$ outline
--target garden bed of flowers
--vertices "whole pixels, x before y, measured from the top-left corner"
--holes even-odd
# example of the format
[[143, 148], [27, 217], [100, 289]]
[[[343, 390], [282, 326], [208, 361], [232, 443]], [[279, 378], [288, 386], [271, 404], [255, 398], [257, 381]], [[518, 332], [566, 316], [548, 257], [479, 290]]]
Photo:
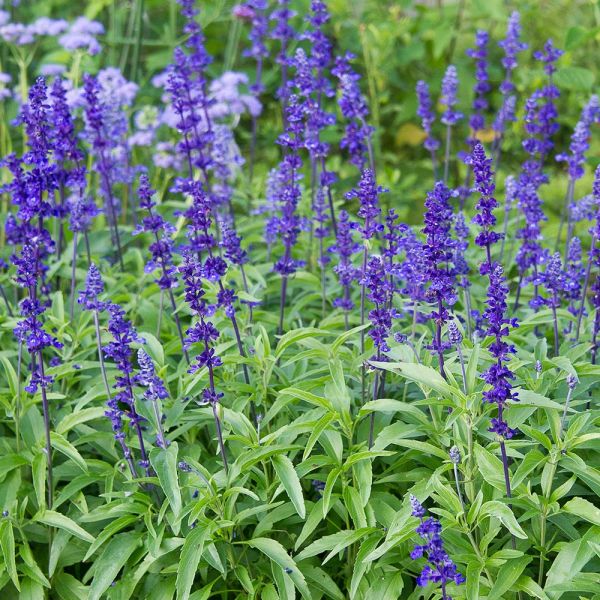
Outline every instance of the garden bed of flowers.
[[[181, 0], [169, 7], [180, 34], [177, 46], [148, 82], [147, 103], [140, 102], [140, 87], [107, 58], [95, 69], [87, 59], [103, 53], [104, 25], [86, 17], [19, 22], [14, 9], [0, 11], [3, 68], [0, 79], [2, 233], [0, 240], [0, 597], [9, 600], [326, 599], [600, 599], [600, 444], [597, 353], [600, 340], [600, 170], [591, 152], [600, 119], [597, 95], [569, 95], [564, 116], [558, 109], [563, 92], [578, 86], [578, 67], [560, 68], [564, 53], [552, 40], [531, 48], [518, 13], [470, 37], [468, 94], [453, 63], [412, 90], [418, 156], [401, 171], [425, 192], [407, 206], [393, 189], [398, 182], [383, 165], [385, 139], [375, 125], [360, 58], [340, 49], [326, 1], [250, 0], [233, 7], [229, 22], [239, 36], [229, 50], [246, 58], [246, 73], [214, 61], [201, 22], [205, 2]], [[31, 78], [31, 48], [50, 40], [72, 55], [68, 66], [46, 61]], [[523, 64], [535, 65], [537, 77], [515, 83]], [[560, 190], [558, 210], [547, 211], [548, 190]]]

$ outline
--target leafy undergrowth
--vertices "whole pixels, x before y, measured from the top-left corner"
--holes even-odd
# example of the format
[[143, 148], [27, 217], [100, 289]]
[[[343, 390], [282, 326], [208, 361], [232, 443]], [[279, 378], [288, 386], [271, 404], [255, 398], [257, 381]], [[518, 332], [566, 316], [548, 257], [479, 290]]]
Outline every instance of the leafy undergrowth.
[[[4, 145], [3, 179], [0, 359], [0, 595], [3, 599], [118, 600], [294, 599], [600, 599], [600, 440], [596, 357], [600, 327], [600, 168], [591, 187], [586, 158], [600, 114], [597, 97], [587, 98], [568, 148], [556, 148], [558, 84], [569, 76], [555, 68], [562, 54], [550, 41], [532, 56], [540, 75], [528, 98], [518, 97], [512, 73], [525, 52], [517, 12], [511, 16], [498, 59], [488, 75], [489, 35], [479, 31], [470, 57], [476, 61], [475, 101], [467, 119], [459, 110], [457, 69], [450, 65], [443, 78], [438, 110], [424, 81], [416, 89], [432, 186], [416, 213], [424, 212], [424, 225], [403, 225], [392, 208], [398, 198], [381, 186], [369, 109], [350, 56], [334, 56], [326, 5], [316, 0], [300, 15], [280, 11], [289, 3], [248, 2], [234, 8], [235, 27], [250, 29], [249, 57], [258, 64], [254, 81], [211, 63], [192, 2], [181, 0], [184, 38], [165, 74], [156, 83], [165, 96], [130, 122], [137, 87], [113, 67], [80, 76], [77, 60], [68, 74], [37, 78], [16, 110], [21, 114]], [[59, 44], [97, 55], [99, 23], [40, 21], [33, 29], [0, 25], [0, 35], [22, 61], [29, 37], [69, 33]], [[283, 116], [278, 152], [260, 147], [260, 101]], [[543, 197], [553, 188], [567, 191], [562, 224], [546, 222]], [[503, 142], [518, 130], [522, 144], [516, 169], [504, 168]], [[246, 165], [236, 142], [236, 135], [248, 142]], [[274, 76], [259, 79], [265, 62]], [[240, 136], [242, 124], [259, 135]], [[557, 172], [556, 154], [568, 173]]]

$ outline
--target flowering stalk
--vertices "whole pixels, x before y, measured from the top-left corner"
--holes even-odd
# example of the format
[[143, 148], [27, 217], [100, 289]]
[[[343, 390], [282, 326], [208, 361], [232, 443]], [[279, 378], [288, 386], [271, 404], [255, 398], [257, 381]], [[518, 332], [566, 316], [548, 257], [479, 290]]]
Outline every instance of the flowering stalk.
[[450, 321], [448, 324], [448, 339], [451, 344], [456, 347], [461, 369], [463, 380], [463, 390], [466, 395], [467, 393], [467, 380], [464, 359], [461, 346], [463, 339], [463, 337], [457, 326], [455, 321]]
[[338, 263], [333, 270], [337, 274], [339, 282], [342, 287], [342, 297], [336, 298], [333, 302], [333, 306], [342, 309], [344, 315], [345, 329], [349, 330], [349, 313], [354, 307], [354, 303], [351, 298], [350, 289], [351, 284], [357, 280], [359, 273], [352, 263], [352, 256], [360, 249], [360, 245], [355, 242], [352, 236], [353, 224], [349, 219], [348, 211], [343, 210], [339, 212], [338, 230], [335, 244], [329, 248], [329, 252], [336, 254], [339, 258]]
[[360, 75], [350, 66], [350, 61], [356, 58], [350, 52], [344, 55], [336, 57], [335, 66], [332, 70], [332, 74], [338, 78], [341, 91], [338, 102], [341, 113], [347, 121], [344, 135], [340, 142], [340, 148], [347, 150], [350, 157], [349, 161], [362, 172], [365, 166], [365, 153], [371, 170], [375, 174], [374, 155], [372, 145], [372, 136], [374, 129], [366, 123], [369, 115], [368, 104], [359, 87]]
[[[246, 355], [241, 338], [234, 307], [237, 297], [232, 289], [226, 288], [223, 283], [223, 278], [227, 270], [227, 263], [219, 256], [215, 256], [212, 249], [216, 244], [216, 240], [210, 232], [212, 221], [212, 214], [208, 196], [204, 191], [202, 185], [199, 181], [195, 181], [189, 186], [193, 204], [182, 214], [190, 220], [188, 231], [189, 244], [188, 251], [194, 251], [199, 260], [204, 251], [207, 255], [205, 262], [203, 266], [205, 278], [218, 284], [219, 289], [218, 296], [218, 305], [224, 308], [226, 313], [232, 324], [240, 356], [245, 359]], [[242, 367], [246, 384], [250, 383], [247, 365], [243, 362]]]
[[569, 179], [564, 204], [561, 211], [561, 218], [556, 243], [560, 240], [565, 221], [567, 221], [567, 233], [566, 248], [568, 249], [573, 230], [573, 223], [571, 207], [576, 183], [584, 174], [585, 154], [588, 150], [591, 131], [591, 125], [600, 119], [600, 109], [598, 96], [593, 95], [581, 112], [580, 118], [573, 131], [569, 148], [569, 153], [558, 154], [555, 160], [565, 162], [568, 166]]
[[288, 126], [284, 134], [280, 136], [278, 142], [286, 149], [286, 153], [279, 165], [279, 180], [286, 183], [282, 186], [282, 210], [277, 225], [278, 232], [284, 246], [284, 255], [274, 265], [274, 271], [280, 274], [281, 278], [280, 308], [278, 334], [282, 334], [286, 300], [288, 279], [297, 269], [301, 263], [292, 258], [292, 250], [300, 232], [300, 220], [297, 214], [297, 206], [301, 196], [301, 190], [299, 184], [300, 175], [299, 174], [302, 164], [298, 151], [303, 145], [303, 111], [296, 95], [291, 95], [288, 100], [286, 110]]
[[585, 302], [591, 274], [592, 264], [598, 263], [597, 256], [598, 252], [596, 247], [600, 234], [600, 165], [596, 168], [593, 189], [593, 196], [597, 205], [596, 216], [596, 223], [594, 227], [589, 230], [592, 236], [583, 286], [582, 285], [580, 306], [578, 311], [574, 341], [578, 342], [580, 333], [582, 318], [585, 311]]
[[72, 254], [71, 261], [72, 269], [71, 276], [70, 309], [70, 319], [72, 324], [74, 319], [75, 284], [75, 280], [77, 260], [77, 251], [79, 239], [79, 235], [83, 233], [86, 247], [88, 267], [91, 263], [91, 260], [88, 233], [89, 228], [92, 221], [99, 212], [94, 202], [91, 198], [85, 198], [80, 194], [74, 202], [70, 203], [69, 212], [69, 222], [70, 228], [73, 234], [72, 243]]
[[506, 37], [497, 44], [504, 50], [504, 56], [501, 62], [505, 70], [505, 75], [499, 89], [502, 96], [502, 103], [493, 125], [495, 135], [492, 147], [493, 161], [497, 168], [500, 158], [502, 141], [503, 141], [507, 123], [516, 120], [515, 113], [516, 102], [515, 87], [512, 78], [512, 72], [517, 68], [517, 55], [528, 47], [526, 43], [520, 42], [521, 29], [519, 12], [514, 11], [508, 21]]
[[66, 190], [70, 188], [77, 188], [81, 196], [85, 187], [85, 167], [83, 167], [84, 153], [78, 148], [74, 121], [66, 99], [66, 91], [63, 81], [60, 77], [56, 77], [54, 81], [49, 95], [51, 99], [50, 116], [53, 131], [52, 146], [53, 157], [56, 164], [56, 174], [60, 199], [60, 203], [55, 205], [53, 213], [59, 219], [59, 230], [57, 255], [62, 255], [64, 239], [63, 221], [68, 211], [68, 204], [65, 200]]
[[110, 137], [106, 134], [103, 114], [99, 99], [100, 85], [97, 79], [87, 73], [84, 77], [84, 97], [86, 102], [85, 111], [91, 135], [91, 142], [98, 159], [98, 169], [105, 197], [105, 204], [108, 209], [108, 221], [111, 228], [117, 249], [118, 259], [121, 269], [124, 270], [124, 266], [116, 210], [116, 201], [113, 195], [111, 173], [111, 165], [108, 154]]
[[135, 405], [135, 395], [133, 389], [133, 367], [131, 363], [131, 343], [144, 343], [144, 340], [140, 338], [132, 325], [125, 317], [125, 311], [119, 306], [113, 303], [107, 303], [104, 307], [109, 316], [108, 329], [114, 339], [103, 348], [105, 356], [112, 358], [121, 374], [117, 379], [114, 387], [119, 390], [109, 402], [109, 406], [112, 410], [111, 418], [120, 418], [121, 414], [120, 404], [128, 407], [127, 415], [130, 423], [135, 429], [137, 435], [141, 458], [139, 465], [149, 477], [152, 472], [142, 432], [143, 417], [137, 412]]
[[453, 467], [456, 488], [459, 499], [464, 511], [466, 512], [466, 505], [465, 505], [461, 489], [460, 482], [458, 467], [461, 461], [461, 457], [459, 449], [456, 445], [450, 449], [449, 453], [450, 461]]
[[416, 88], [418, 107], [417, 114], [421, 119], [423, 128], [425, 132], [426, 136], [424, 143], [424, 148], [430, 152], [431, 157], [434, 181], [437, 181], [437, 173], [438, 169], [436, 155], [436, 150], [440, 147], [440, 142], [432, 134], [432, 127], [435, 120], [435, 114], [433, 110], [431, 97], [428, 84], [424, 81], [418, 81]]
[[548, 298], [540, 299], [543, 303], [551, 308], [553, 316], [554, 338], [554, 356], [559, 356], [559, 330], [558, 325], [557, 310], [560, 306], [560, 296], [566, 291], [566, 279], [562, 267], [562, 263], [560, 253], [556, 252], [551, 256], [547, 262], [545, 271], [539, 275], [536, 283], [544, 286], [549, 294]]
[[[376, 354], [370, 359], [379, 362], [386, 360], [385, 353], [390, 351], [387, 341], [392, 327], [392, 319], [397, 316], [396, 311], [390, 306], [391, 288], [386, 273], [385, 264], [381, 257], [373, 256], [368, 262], [367, 266], [360, 284], [368, 291], [367, 298], [374, 304], [374, 308], [368, 314], [371, 324], [369, 335], [372, 339], [376, 348]], [[378, 400], [380, 389], [380, 371], [377, 367], [375, 371], [372, 400]], [[372, 412], [370, 418], [369, 441], [369, 448], [373, 446], [374, 434], [374, 425], [375, 413]]]
[[[254, 83], [250, 89], [254, 96], [258, 99], [265, 89], [262, 81], [263, 61], [269, 55], [268, 50], [265, 44], [265, 40], [268, 30], [268, 17], [266, 16], [267, 0], [249, 0], [240, 6], [246, 10], [251, 24], [251, 28], [248, 36], [251, 43], [251, 47], [243, 52], [244, 56], [253, 58], [256, 63], [255, 78]], [[252, 113], [249, 173], [250, 182], [253, 178], [257, 132], [257, 128], [258, 116]]]
[[105, 309], [106, 303], [99, 300], [99, 296], [104, 292], [104, 285], [100, 272], [94, 263], [90, 263], [86, 281], [85, 289], [80, 292], [78, 302], [83, 305], [85, 309], [91, 311], [94, 319], [95, 333], [100, 370], [106, 393], [108, 410], [104, 414], [110, 419], [115, 439], [120, 446], [133, 478], [138, 476], [132, 453], [125, 440], [122, 418], [123, 413], [119, 407], [118, 403], [113, 400], [105, 366], [99, 322], [99, 312]]
[[[523, 163], [521, 173], [518, 180], [518, 205], [524, 216], [524, 226], [518, 230], [516, 237], [522, 240], [516, 259], [519, 272], [519, 281], [515, 301], [514, 312], [518, 308], [521, 290], [524, 284], [530, 281], [536, 281], [539, 267], [545, 254], [540, 244], [541, 236], [541, 221], [546, 220], [538, 190], [541, 185], [546, 182], [547, 178], [542, 169], [545, 153], [548, 146], [548, 142], [543, 132], [542, 120], [540, 116], [539, 93], [535, 93], [526, 101], [525, 129], [528, 135], [527, 139], [523, 142], [523, 147], [530, 157]], [[533, 306], [536, 310], [539, 305], [537, 286], [534, 282], [534, 293]], [[529, 270], [533, 272], [531, 276], [527, 277]]]
[[446, 71], [442, 83], [442, 90], [440, 102], [447, 107], [441, 118], [441, 123], [446, 124], [446, 136], [444, 165], [443, 182], [447, 185], [449, 170], [452, 128], [463, 118], [463, 114], [455, 110], [454, 107], [457, 103], [458, 79], [456, 68], [451, 64]]
[[160, 215], [154, 212], [155, 203], [152, 199], [156, 192], [150, 186], [147, 176], [143, 173], [140, 177], [138, 193], [140, 199], [139, 208], [148, 212], [148, 216], [144, 217], [141, 224], [134, 233], [148, 232], [153, 235], [154, 241], [148, 246], [153, 258], [145, 266], [145, 272], [151, 272], [160, 268], [160, 275], [155, 281], [162, 291], [166, 291], [169, 298], [176, 326], [182, 349], [186, 362], [190, 365], [190, 359], [185, 346], [184, 337], [173, 291], [177, 284], [175, 273], [176, 269], [173, 263], [172, 252], [172, 242], [171, 235], [175, 232], [175, 228]]
[[508, 230], [508, 226], [511, 212], [517, 195], [516, 182], [513, 176], [510, 175], [506, 177], [504, 184], [505, 188], [504, 217], [501, 246], [499, 258], [499, 262], [502, 263], [504, 255], [505, 246]]
[[[51, 137], [47, 101], [47, 88], [43, 78], [38, 78], [29, 93], [29, 101], [22, 106], [21, 119], [25, 125], [28, 149], [23, 158], [23, 163], [13, 155], [8, 156], [5, 162], [13, 176], [13, 181], [4, 189], [11, 190], [13, 201], [18, 207], [17, 216], [20, 222], [14, 221], [15, 230], [13, 234], [22, 246], [10, 259], [16, 267], [16, 283], [27, 291], [27, 295], [20, 303], [20, 313], [23, 318], [13, 329], [20, 346], [19, 358], [24, 345], [31, 356], [31, 379], [25, 390], [34, 395], [40, 388], [45, 434], [45, 449], [47, 464], [47, 508], [51, 509], [53, 501], [53, 471], [51, 437], [50, 408], [47, 392], [53, 381], [53, 377], [45, 375], [43, 350], [50, 347], [61, 348], [62, 344], [56, 338], [45, 331], [43, 317], [47, 304], [40, 300], [38, 293], [43, 294], [49, 292], [45, 280], [45, 275], [48, 268], [42, 261], [55, 251], [55, 244], [49, 232], [44, 226], [44, 220], [53, 213], [47, 196], [55, 190], [54, 166], [48, 161]], [[24, 172], [23, 165], [30, 165], [30, 170]]]
[[331, 257], [325, 254], [324, 241], [328, 234], [329, 230], [326, 224], [327, 220], [324, 203], [324, 191], [322, 187], [318, 189], [315, 197], [315, 201], [313, 205], [314, 219], [315, 225], [314, 234], [319, 244], [319, 263], [321, 274], [322, 313], [322, 318], [325, 318], [326, 306], [326, 267]]
[[[379, 203], [379, 195], [387, 190], [381, 186], [377, 185], [374, 174], [370, 169], [365, 169], [362, 173], [358, 186], [346, 194], [346, 198], [350, 200], [355, 198], [358, 199], [360, 206], [357, 214], [363, 221], [363, 226], [358, 228], [361, 234], [363, 241], [363, 252], [361, 274], [360, 324], [364, 326], [365, 318], [365, 308], [366, 288], [365, 281], [370, 244], [370, 240], [383, 228], [378, 220], [381, 213], [381, 209]], [[361, 354], [364, 353], [364, 347], [365, 333], [363, 329], [361, 332]]]
[[[491, 171], [491, 159], [487, 159], [482, 145], [478, 143], [473, 150], [471, 161], [477, 189], [481, 197], [477, 205], [479, 212], [473, 220], [481, 229], [476, 239], [476, 244], [486, 249], [486, 260], [480, 265], [480, 274], [489, 276], [489, 283], [487, 297], [487, 307], [482, 316], [487, 322], [486, 335], [495, 337], [489, 349], [496, 362], [481, 375], [485, 382], [492, 387], [483, 393], [483, 401], [496, 404], [498, 412], [497, 417], [492, 419], [489, 431], [497, 435], [500, 447], [507, 497], [511, 498], [510, 476], [505, 443], [505, 439], [510, 439], [516, 433], [508, 425], [504, 417], [504, 412], [507, 400], [517, 400], [517, 395], [512, 390], [511, 380], [515, 377], [504, 363], [508, 361], [511, 353], [515, 352], [515, 347], [503, 340], [509, 333], [509, 327], [518, 327], [516, 319], [506, 319], [508, 289], [505, 285], [505, 280], [502, 267], [491, 259], [491, 246], [501, 240], [501, 235], [492, 230], [497, 221], [493, 213], [498, 203], [493, 196], [495, 188], [493, 175]], [[512, 542], [514, 547], [516, 542], [513, 535]]]
[[426, 237], [423, 250], [424, 275], [429, 284], [424, 297], [436, 306], [426, 317], [435, 321], [435, 329], [434, 338], [429, 348], [437, 355], [440, 373], [445, 380], [446, 376], [444, 366], [444, 351], [446, 347], [442, 340], [442, 329], [450, 316], [448, 308], [454, 305], [457, 299], [454, 287], [455, 283], [455, 269], [452, 263], [454, 255], [454, 242], [451, 237], [453, 213], [449, 203], [451, 192], [442, 182], [437, 182], [432, 192], [428, 193], [425, 203], [426, 211], [424, 217], [425, 226], [422, 230]]
[[291, 44], [297, 35], [294, 29], [290, 24], [291, 19], [297, 14], [289, 8], [290, 0], [277, 0], [277, 7], [272, 13], [270, 18], [275, 24], [271, 33], [271, 38], [279, 40], [280, 44], [280, 50], [276, 58], [276, 62], [281, 66], [281, 84], [277, 92], [277, 96], [281, 102], [284, 127], [286, 127], [287, 102], [289, 93], [288, 86], [288, 51]]
[[206, 277], [207, 271], [206, 265], [201, 264], [191, 252], [185, 252], [183, 264], [179, 267], [185, 287], [185, 298], [196, 317], [198, 321], [187, 330], [186, 343], [188, 347], [196, 343], [203, 343], [203, 351], [196, 357], [196, 361], [189, 366], [188, 373], [194, 373], [203, 367], [207, 367], [209, 378], [209, 386], [203, 390], [202, 397], [205, 402], [211, 405], [217, 434], [219, 448], [226, 474], [228, 470], [228, 463], [223, 439], [222, 428], [218, 408], [219, 401], [224, 395], [216, 391], [214, 370], [223, 364], [212, 346], [213, 342], [219, 338], [219, 332], [208, 319], [214, 311], [214, 307], [207, 303], [202, 285], [202, 279]]
[[430, 581], [441, 585], [442, 600], [452, 600], [447, 591], [447, 585], [451, 582], [460, 585], [465, 582], [464, 576], [458, 572], [456, 566], [446, 552], [441, 534], [442, 528], [439, 521], [431, 517], [424, 519], [426, 513], [425, 509], [415, 496], [411, 494], [410, 499], [412, 511], [412, 516], [419, 518], [420, 523], [415, 532], [426, 542], [422, 545], [416, 545], [410, 554], [411, 559], [415, 560], [425, 556], [428, 562], [423, 569], [417, 579], [417, 585], [425, 587]]
[[168, 444], [164, 432], [162, 424], [162, 416], [160, 411], [159, 402], [169, 397], [163, 381], [160, 377], [156, 375], [153, 361], [143, 348], [139, 348], [137, 353], [138, 363], [140, 367], [139, 373], [135, 376], [134, 381], [139, 385], [147, 389], [143, 396], [144, 400], [150, 401], [152, 405], [155, 419], [157, 432], [156, 443], [159, 448], [167, 449]]
[[570, 372], [567, 377], [567, 381], [568, 391], [560, 423], [559, 438], [561, 438], [564, 430], [567, 414], [574, 389], [575, 389], [578, 383], [577, 377]]

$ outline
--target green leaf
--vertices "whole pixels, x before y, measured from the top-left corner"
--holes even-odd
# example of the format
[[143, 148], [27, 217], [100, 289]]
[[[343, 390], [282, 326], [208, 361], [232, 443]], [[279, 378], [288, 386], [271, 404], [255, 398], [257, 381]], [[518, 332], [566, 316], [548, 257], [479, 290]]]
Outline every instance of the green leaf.
[[36, 515], [33, 520], [56, 528], [65, 530], [74, 536], [86, 542], [93, 543], [95, 538], [67, 516], [51, 510], [45, 510]]
[[257, 538], [243, 543], [247, 544], [263, 553], [282, 568], [288, 574], [303, 597], [309, 600], [313, 600], [309, 589], [303, 574], [294, 561], [287, 553], [284, 547], [278, 542], [274, 540], [266, 538]]
[[53, 587], [61, 600], [80, 600], [88, 597], [88, 588], [73, 576], [67, 573], [61, 572], [53, 579]]
[[434, 390], [443, 396], [448, 397], [458, 394], [462, 395], [459, 391], [451, 387], [435, 369], [418, 363], [398, 362], [394, 363], [388, 362], [376, 362], [371, 361], [372, 365], [377, 368], [397, 373], [406, 378], [427, 388]]
[[4, 560], [4, 565], [10, 578], [17, 589], [20, 590], [20, 586], [16, 567], [15, 552], [15, 544], [12, 523], [4, 518], [0, 523], [0, 543]]
[[295, 546], [296, 551], [312, 533], [323, 519], [323, 511], [322, 507], [323, 501], [322, 499], [314, 504], [296, 541]]
[[163, 490], [168, 500], [176, 519], [179, 518], [182, 508], [182, 502], [178, 477], [177, 464], [178, 446], [176, 442], [172, 442], [167, 449], [161, 448], [154, 448], [150, 453], [150, 461], [152, 466], [156, 472]]
[[324, 559], [323, 564], [344, 548], [358, 541], [367, 535], [377, 530], [376, 528], [367, 527], [357, 530], [343, 530], [333, 534], [325, 536], [312, 543], [296, 556], [296, 561], [301, 561], [316, 555], [329, 551], [329, 555]]
[[467, 564], [466, 575], [466, 592], [468, 600], [479, 600], [479, 592], [481, 580], [482, 565], [478, 562], [471, 562]]
[[504, 593], [511, 589], [523, 572], [528, 563], [532, 560], [532, 557], [525, 556], [507, 561], [499, 570], [494, 584], [487, 597], [487, 600], [499, 600], [504, 598]]
[[600, 525], [600, 509], [589, 501], [579, 497], [575, 497], [568, 502], [563, 506], [563, 510], [575, 515], [596, 525]]
[[44, 591], [42, 585], [38, 582], [28, 578], [24, 578], [22, 582], [21, 591], [20, 590], [19, 600], [44, 600]]
[[119, 531], [124, 528], [134, 523], [139, 520], [137, 516], [129, 515], [125, 515], [120, 517], [109, 523], [90, 546], [83, 560], [85, 563], [96, 551], [101, 546]]
[[291, 461], [286, 455], [280, 454], [272, 457], [272, 462], [275, 470], [287, 494], [295, 508], [300, 518], [304, 519], [306, 515], [305, 507], [301, 484], [298, 476]]
[[370, 565], [365, 559], [375, 548], [379, 541], [379, 537], [373, 536], [365, 540], [361, 545], [356, 557], [350, 588], [350, 598], [353, 600], [356, 596], [357, 591], [365, 573], [370, 566]]
[[502, 461], [481, 446], [477, 444], [474, 450], [475, 458], [480, 471], [485, 481], [497, 489], [503, 492], [506, 492]]
[[34, 457], [32, 463], [32, 476], [34, 488], [38, 505], [41, 508], [45, 508], [45, 494], [47, 461], [45, 452], [42, 451], [37, 453]]
[[594, 85], [595, 79], [594, 73], [591, 70], [580, 67], [571, 66], [558, 69], [554, 76], [554, 82], [560, 87], [564, 89], [576, 91], [588, 91], [592, 89]]
[[307, 459], [310, 455], [314, 446], [322, 433], [331, 423], [335, 418], [335, 414], [328, 412], [319, 419], [315, 425], [307, 442], [302, 458], [303, 461]]
[[498, 518], [509, 531], [516, 537], [523, 539], [527, 539], [527, 535], [517, 521], [511, 509], [507, 505], [497, 501], [490, 501], [483, 504], [480, 512], [481, 518], [485, 515], [490, 515]]
[[83, 458], [76, 448], [61, 435], [53, 430], [50, 434], [52, 447], [69, 458], [83, 470], [81, 471], [87, 472], [88, 470], [85, 460]]
[[517, 406], [530, 406], [553, 409], [560, 411], [564, 411], [564, 406], [542, 395], [527, 389], [517, 388], [518, 398]]
[[177, 571], [176, 586], [178, 600], [187, 600], [190, 595], [190, 591], [194, 581], [199, 563], [203, 552], [206, 538], [210, 533], [210, 527], [205, 527], [199, 524], [187, 534], [181, 552]]
[[589, 541], [594, 541], [600, 534], [600, 528], [596, 527], [591, 527], [582, 538], [562, 545], [560, 550], [547, 573], [546, 581], [544, 590], [552, 600], [558, 600], [562, 594], [561, 592], [555, 592], [550, 590], [555, 586], [568, 582], [582, 570], [594, 555], [594, 550], [589, 546]]
[[99, 558], [94, 564], [94, 575], [87, 600], [100, 600], [104, 593], [115, 579], [123, 566], [137, 547], [139, 543], [139, 537], [131, 533], [123, 533], [114, 537], [108, 544]]
[[523, 574], [517, 581], [516, 589], [520, 591], [524, 591], [531, 596], [539, 599], [540, 600], [549, 600], [548, 596], [544, 592], [540, 586], [530, 577]]
[[356, 529], [367, 527], [367, 520], [360, 495], [354, 487], [350, 486], [346, 486], [343, 493], [344, 503], [351, 517]]
[[24, 465], [28, 464], [28, 461], [23, 457], [17, 454], [6, 454], [0, 458], [0, 478], [2, 477], [12, 470]]
[[360, 325], [349, 330], [341, 334], [331, 345], [331, 350], [332, 354], [336, 355], [340, 347], [350, 338], [364, 329], [365, 329], [371, 325], [368, 323], [363, 324], [365, 325]]
[[105, 410], [103, 407], [94, 407], [90, 408], [86, 408], [75, 412], [69, 413], [61, 420], [56, 429], [56, 433], [63, 435], [76, 426], [89, 421], [101, 418], [104, 416]]
[[345, 597], [331, 576], [324, 570], [318, 567], [306, 565], [302, 567], [306, 577], [322, 594], [335, 600], [345, 600]]
[[311, 404], [324, 408], [330, 412], [334, 413], [336, 412], [330, 401], [325, 398], [321, 397], [299, 388], [291, 387], [284, 389], [279, 392], [280, 395], [288, 395], [305, 401]]
[[275, 357], [279, 358], [289, 346], [303, 339], [310, 337], [318, 337], [320, 338], [326, 335], [331, 335], [332, 332], [315, 328], [303, 328], [293, 330], [286, 333], [280, 338], [275, 351]]

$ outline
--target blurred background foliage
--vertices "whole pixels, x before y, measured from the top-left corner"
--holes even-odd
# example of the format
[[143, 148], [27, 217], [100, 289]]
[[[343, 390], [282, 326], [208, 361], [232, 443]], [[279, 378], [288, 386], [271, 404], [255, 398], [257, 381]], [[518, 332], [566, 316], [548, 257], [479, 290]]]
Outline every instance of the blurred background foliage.
[[[556, 82], [563, 93], [559, 102], [561, 128], [556, 139], [556, 152], [566, 148], [583, 103], [598, 89], [598, 55], [600, 50], [600, 1], [582, 0], [502, 1], [502, 0], [437, 0], [417, 2], [409, 0], [327, 0], [332, 15], [329, 32], [333, 35], [336, 53], [349, 50], [357, 56], [355, 66], [363, 74], [363, 89], [371, 105], [371, 122], [376, 127], [376, 153], [381, 181], [392, 189], [387, 201], [398, 208], [403, 218], [416, 223], [424, 193], [432, 185], [428, 155], [422, 149], [423, 133], [416, 117], [415, 83], [420, 79], [427, 80], [435, 98], [447, 64], [454, 63], [459, 71], [461, 110], [468, 114], [473, 96], [474, 60], [465, 55], [479, 27], [490, 31], [490, 78], [494, 88], [488, 122], [500, 104], [497, 89], [503, 75], [500, 61], [502, 54], [496, 42], [504, 37], [507, 19], [513, 10], [519, 10], [523, 29], [523, 38], [530, 48], [519, 57], [519, 67], [514, 75], [519, 95], [518, 116], [522, 119], [524, 98], [543, 83], [544, 74], [531, 56], [549, 37], [566, 52], [559, 62]], [[171, 60], [174, 47], [183, 41], [176, 0], [21, 0], [16, 6], [5, 7], [13, 13], [13, 20], [27, 23], [43, 15], [71, 20], [82, 14], [105, 24], [106, 35], [102, 37], [103, 51], [97, 57], [77, 56], [77, 69], [93, 72], [108, 65], [120, 67], [124, 75], [140, 85], [139, 104], [157, 104], [161, 91], [151, 85], [151, 78], [162, 71]], [[226, 70], [244, 71], [252, 78], [255, 64], [242, 54], [246, 46], [248, 25], [232, 18], [233, 0], [199, 0], [208, 49], [215, 58], [210, 75], [217, 76]], [[264, 78], [267, 90], [262, 99], [265, 106], [260, 120], [259, 150], [266, 160], [259, 161], [257, 187], [251, 193], [258, 196], [264, 188], [265, 170], [260, 172], [260, 163], [274, 165], [279, 151], [274, 142], [281, 130], [281, 116], [273, 94], [278, 84], [277, 65], [270, 59]], [[27, 62], [27, 76], [32, 79], [44, 63], [62, 63], [73, 69], [74, 58], [49, 38], [26, 50], [27, 57], [16, 57], [13, 49], [1, 48], [2, 68], [12, 74], [19, 72], [19, 62]], [[523, 157], [520, 146], [523, 124], [521, 120], [513, 124], [505, 143], [504, 167], [516, 174]], [[558, 214], [566, 185], [566, 177], [553, 177], [551, 183], [543, 189], [550, 216]], [[238, 140], [245, 150], [250, 128], [246, 122], [236, 132]], [[600, 160], [600, 144], [593, 142], [587, 160], [593, 166]], [[310, 0], [291, 0], [298, 15], [306, 14]], [[348, 189], [354, 181], [344, 181], [346, 171], [343, 165], [334, 165], [341, 174], [342, 188]], [[591, 189], [591, 168], [580, 189]], [[468, 135], [464, 121], [461, 137]], [[347, 176], [354, 177], [354, 170], [348, 169]], [[461, 176], [455, 171], [456, 184]]]

